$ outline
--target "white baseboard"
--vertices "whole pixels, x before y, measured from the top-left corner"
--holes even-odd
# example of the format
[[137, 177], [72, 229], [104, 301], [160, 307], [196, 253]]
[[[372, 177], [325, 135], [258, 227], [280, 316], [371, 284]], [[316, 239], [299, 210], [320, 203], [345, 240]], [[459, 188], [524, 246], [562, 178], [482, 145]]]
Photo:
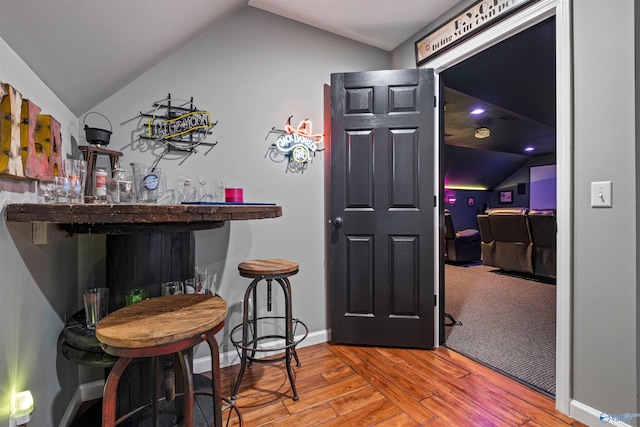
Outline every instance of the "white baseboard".
[[[309, 333], [305, 339], [297, 345], [297, 348], [302, 348], [330, 341], [330, 330], [324, 330], [311, 333]], [[235, 349], [220, 354], [220, 367], [222, 368], [238, 364], [240, 363], [240, 357]], [[211, 371], [211, 356], [206, 356], [194, 360], [193, 365], [193, 372], [197, 374]], [[283, 352], [281, 351], [265, 352], [261, 355], [264, 357]], [[271, 345], [272, 348], [277, 348], [282, 346], [282, 343], [278, 341], [274, 341]], [[261, 348], [269, 349], [269, 344], [261, 345]], [[295, 339], [299, 339], [302, 337], [295, 337]]]
[[608, 426], [623, 427], [632, 427], [632, 425], [638, 425], [634, 421], [638, 416], [638, 414], [627, 413], [625, 414], [609, 414], [588, 406], [573, 399], [570, 403], [570, 411], [569, 416], [591, 427], [604, 427]]
[[74, 419], [76, 415], [80, 405], [82, 401], [80, 397], [80, 388], [82, 385], [76, 390], [59, 424], [59, 427], [68, 427]]
[[59, 425], [59, 427], [68, 427], [73, 421], [81, 404], [84, 402], [101, 398], [103, 394], [104, 380], [99, 380], [93, 382], [79, 385], [71, 400]]
[[[74, 419], [80, 406], [83, 402], [97, 399], [102, 397], [104, 385], [104, 380], [101, 380], [79, 385], [71, 400], [58, 427], [68, 427]], [[324, 330], [309, 334], [296, 348], [301, 348], [330, 341], [330, 330]], [[220, 354], [220, 364], [221, 368], [227, 367], [241, 362], [237, 351], [233, 350]], [[211, 357], [207, 356], [193, 360], [193, 372], [197, 374], [211, 371]], [[272, 344], [275, 349], [282, 344], [276, 342]], [[269, 352], [265, 352], [264, 357], [270, 355]], [[297, 340], [302, 337], [296, 337]]]

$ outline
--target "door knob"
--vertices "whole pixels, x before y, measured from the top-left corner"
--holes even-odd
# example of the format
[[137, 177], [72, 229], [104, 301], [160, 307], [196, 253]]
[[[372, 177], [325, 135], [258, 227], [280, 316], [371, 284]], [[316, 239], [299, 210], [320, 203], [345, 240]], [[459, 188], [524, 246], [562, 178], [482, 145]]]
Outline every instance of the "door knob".
[[343, 227], [342, 226], [344, 221], [342, 217], [336, 217], [333, 221], [334, 226], [337, 228]]

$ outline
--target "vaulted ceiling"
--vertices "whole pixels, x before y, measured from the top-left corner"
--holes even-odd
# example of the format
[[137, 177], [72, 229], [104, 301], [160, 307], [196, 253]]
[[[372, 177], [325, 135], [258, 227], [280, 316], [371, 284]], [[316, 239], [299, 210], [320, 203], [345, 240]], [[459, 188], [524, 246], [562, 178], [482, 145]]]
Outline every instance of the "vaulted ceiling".
[[392, 50], [458, 2], [451, 0], [144, 0], [0, 0], [0, 35], [73, 113], [80, 116], [125, 86], [150, 68], [223, 20], [247, 7], [255, 7], [388, 51]]
[[[441, 73], [445, 86], [445, 163], [446, 185], [465, 186], [471, 185], [492, 189], [533, 157], [554, 154], [556, 149], [555, 66], [555, 18], [549, 19], [514, 36], [484, 51]], [[487, 127], [491, 133], [489, 137], [481, 139], [475, 137], [475, 130], [480, 127]], [[469, 114], [475, 108], [485, 109], [484, 113], [476, 115]]]
[[[80, 116], [216, 24], [246, 7], [255, 7], [389, 51], [395, 48], [457, 3], [451, 0], [137, 0], [0, 0], [0, 36], [74, 113]], [[534, 156], [555, 152], [555, 35], [553, 18], [498, 44], [441, 73], [446, 86], [445, 141], [446, 174], [449, 182], [474, 183], [490, 189]], [[489, 127], [491, 135], [484, 139], [476, 139], [474, 135], [476, 127]], [[485, 115], [472, 117], [467, 112], [478, 106], [484, 106]], [[526, 145], [535, 145], [535, 152], [523, 152]]]

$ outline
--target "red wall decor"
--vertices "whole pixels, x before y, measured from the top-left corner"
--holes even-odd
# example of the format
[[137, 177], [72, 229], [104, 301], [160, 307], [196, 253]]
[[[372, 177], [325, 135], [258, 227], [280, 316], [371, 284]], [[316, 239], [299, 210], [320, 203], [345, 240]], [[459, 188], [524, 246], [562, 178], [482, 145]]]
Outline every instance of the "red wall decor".
[[58, 176], [62, 174], [62, 159], [61, 136], [61, 128], [60, 124], [56, 119], [49, 115], [44, 115], [40, 114], [38, 117], [38, 122], [36, 126], [36, 144], [41, 144], [43, 148], [43, 151], [48, 158], [48, 176]]
[[7, 175], [12, 177], [38, 179], [49, 176], [59, 175], [62, 170], [61, 127], [59, 122], [49, 115], [40, 115], [41, 109], [31, 101], [22, 98], [22, 94], [10, 85], [0, 82], [0, 175]]
[[52, 176], [49, 172], [49, 143], [44, 143], [40, 141], [36, 142], [36, 132], [38, 116], [41, 110], [40, 108], [30, 101], [25, 99], [22, 104], [21, 138], [22, 158], [24, 169], [25, 177], [37, 179]]

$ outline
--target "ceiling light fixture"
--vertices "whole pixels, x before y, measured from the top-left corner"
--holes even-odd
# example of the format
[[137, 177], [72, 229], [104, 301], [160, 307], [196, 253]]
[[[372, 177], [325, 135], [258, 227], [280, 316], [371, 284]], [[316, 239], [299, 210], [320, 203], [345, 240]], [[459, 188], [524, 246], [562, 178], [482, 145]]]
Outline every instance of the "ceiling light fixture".
[[481, 108], [476, 108], [471, 111], [470, 112], [471, 115], [477, 115], [481, 114], [485, 112], [485, 110]]
[[524, 151], [529, 152], [531, 152], [535, 150], [535, 148], [530, 146], [529, 146], [525, 148]]
[[476, 129], [475, 134], [475, 138], [482, 139], [487, 138], [490, 136], [491, 132], [489, 128], [485, 127], [480, 127]]

